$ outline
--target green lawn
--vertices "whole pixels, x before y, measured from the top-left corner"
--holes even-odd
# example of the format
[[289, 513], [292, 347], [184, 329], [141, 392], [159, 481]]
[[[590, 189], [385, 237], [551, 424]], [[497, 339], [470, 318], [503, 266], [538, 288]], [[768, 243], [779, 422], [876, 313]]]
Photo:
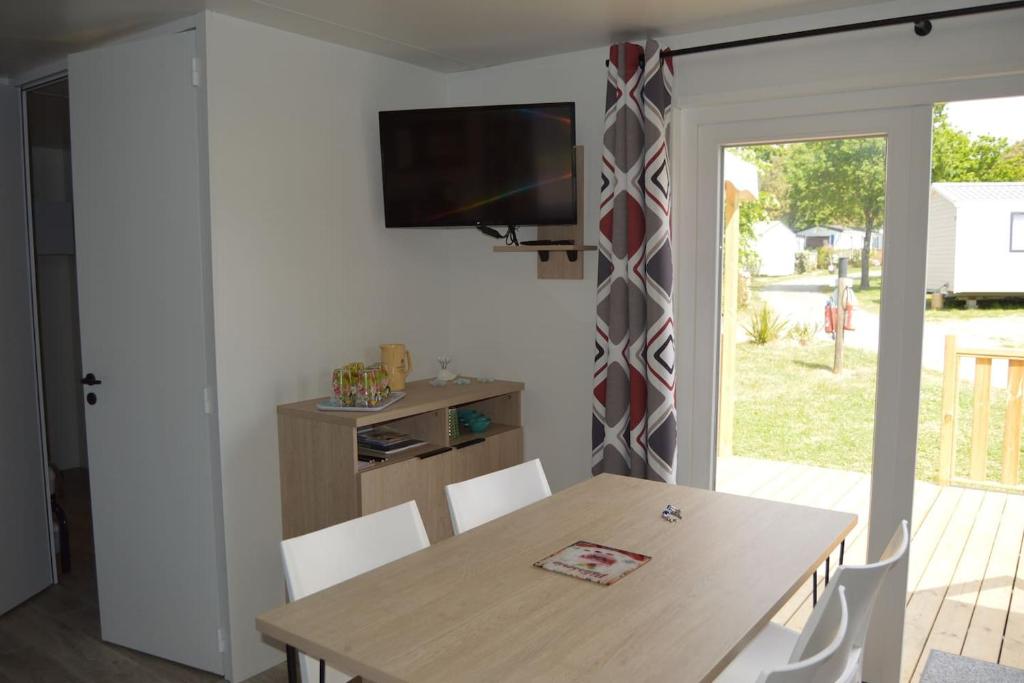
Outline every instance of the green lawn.
[[1018, 316], [1024, 316], [1024, 302], [979, 302], [980, 307], [976, 309], [956, 308], [944, 308], [940, 310], [926, 310], [926, 321], [945, 321], [966, 320], [984, 318], [996, 318]]
[[873, 276], [869, 278], [870, 288], [865, 293], [861, 288], [859, 274], [854, 277], [854, 290], [857, 301], [856, 309], [878, 315], [880, 311], [882, 276]]
[[[742, 344], [737, 345], [737, 393], [734, 450], [737, 455], [822, 466], [862, 472], [870, 472], [874, 419], [876, 356], [870, 352], [849, 348], [845, 352], [846, 371], [839, 378], [831, 373], [833, 345], [824, 341], [803, 347], [787, 341], [761, 346]], [[925, 370], [922, 379], [917, 472], [920, 479], [935, 480], [937, 463], [940, 419], [941, 373]], [[993, 388], [989, 440], [988, 479], [998, 481], [1000, 470], [1005, 391]], [[966, 476], [971, 425], [972, 393], [968, 385], [962, 385], [959, 395], [960, 410], [957, 473]]]

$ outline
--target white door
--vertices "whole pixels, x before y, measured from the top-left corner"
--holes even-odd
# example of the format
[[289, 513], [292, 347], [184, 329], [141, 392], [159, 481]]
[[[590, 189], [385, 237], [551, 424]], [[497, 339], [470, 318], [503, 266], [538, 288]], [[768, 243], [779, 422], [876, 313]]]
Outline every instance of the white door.
[[0, 558], [0, 615], [53, 583], [48, 497], [41, 437], [36, 368], [28, 235], [24, 199], [21, 109], [21, 89], [3, 86], [0, 90], [0, 380], [4, 384], [0, 399]]
[[70, 56], [69, 71], [74, 195], [83, 368], [103, 384], [86, 387], [86, 422], [102, 636], [104, 640], [220, 674], [223, 666], [217, 638], [222, 635], [218, 519], [211, 434], [214, 427], [205, 396], [210, 392], [204, 256], [207, 250], [201, 218], [198, 88], [193, 85], [194, 31], [186, 31], [115, 45]]
[[[918, 106], [855, 112], [771, 118], [720, 124], [708, 123], [696, 127], [698, 158], [696, 173], [697, 201], [694, 240], [697, 249], [691, 260], [695, 272], [691, 280], [700, 297], [695, 310], [694, 350], [699, 362], [694, 366], [693, 397], [718, 395], [720, 246], [723, 175], [723, 151], [726, 146], [860, 136], [884, 136], [886, 141], [885, 228], [885, 259], [888, 269], [882, 295], [878, 351], [870, 515], [868, 522], [868, 560], [876, 560], [901, 520], [911, 518], [916, 457], [930, 156], [931, 107]], [[887, 583], [877, 605], [866, 655], [865, 679], [873, 681], [898, 680], [907, 582], [907, 564], [904, 560]], [[691, 484], [714, 486], [717, 423], [716, 401], [691, 400], [693, 462], [690, 471]]]

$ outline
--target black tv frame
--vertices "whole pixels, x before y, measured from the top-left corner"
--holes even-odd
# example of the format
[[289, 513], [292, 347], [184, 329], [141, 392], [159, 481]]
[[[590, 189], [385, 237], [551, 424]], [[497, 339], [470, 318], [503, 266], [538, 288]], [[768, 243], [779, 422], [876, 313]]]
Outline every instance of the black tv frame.
[[[577, 146], [576, 139], [575, 101], [564, 101], [562, 102], [538, 102], [475, 106], [442, 107], [378, 111], [378, 136], [382, 131], [381, 117], [386, 114], [403, 113], [413, 114], [422, 112], [445, 111], [479, 111], [541, 107], [568, 107], [571, 113], [570, 134], [573, 149]], [[478, 223], [473, 224], [461, 222], [439, 222], [426, 224], [416, 223], [388, 224], [386, 214], [386, 198], [385, 201], [385, 225], [386, 229], [425, 228], [478, 228], [486, 224]], [[578, 170], [576, 166], [576, 156], [574, 153], [571, 157], [571, 173], [572, 213], [576, 215], [580, 199], [577, 195], [576, 178]], [[379, 138], [379, 145], [381, 153], [381, 172], [382, 198], [387, 197], [387, 183], [384, 172], [383, 143]], [[521, 225], [566, 225], [565, 221], [558, 222], [513, 224], [494, 222], [486, 225], [507, 225], [512, 228]], [[570, 223], [575, 222], [574, 218]]]

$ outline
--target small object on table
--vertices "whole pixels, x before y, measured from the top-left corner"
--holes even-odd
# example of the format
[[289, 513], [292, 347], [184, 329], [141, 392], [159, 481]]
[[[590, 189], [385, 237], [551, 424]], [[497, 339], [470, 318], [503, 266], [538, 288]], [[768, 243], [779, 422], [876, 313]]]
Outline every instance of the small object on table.
[[536, 567], [603, 585], [611, 585], [649, 561], [650, 556], [634, 552], [623, 550], [581, 540], [533, 564]]
[[452, 382], [457, 385], [467, 385], [471, 383], [471, 379], [464, 377], [459, 377]]
[[380, 344], [381, 360], [380, 364], [386, 371], [391, 388], [397, 390], [405, 390], [407, 375], [414, 369], [410, 353], [403, 344]]
[[448, 356], [442, 356], [437, 359], [440, 369], [437, 375], [436, 380], [445, 382], [452, 381], [457, 379], [457, 374], [448, 368], [451, 363], [451, 358]]
[[485, 415], [473, 409], [463, 408], [458, 410], [458, 418], [460, 423], [468, 428], [473, 433], [482, 433], [491, 425], [491, 419]]
[[674, 505], [668, 504], [661, 513], [662, 518], [666, 521], [673, 523], [681, 520], [682, 518], [681, 510]]
[[349, 363], [340, 368], [334, 370], [332, 374], [332, 388], [333, 396], [338, 405], [343, 406], [350, 406], [355, 405], [355, 387], [357, 383], [357, 377], [364, 367], [363, 363]]
[[496, 380], [492, 377], [488, 376], [481, 376], [476, 379], [480, 383], [491, 383], [495, 381]]
[[335, 402], [341, 407], [364, 408], [373, 408], [384, 404], [391, 396], [392, 392], [386, 371], [378, 364], [367, 366], [358, 362], [348, 364], [339, 369], [335, 369], [332, 374], [332, 388]]

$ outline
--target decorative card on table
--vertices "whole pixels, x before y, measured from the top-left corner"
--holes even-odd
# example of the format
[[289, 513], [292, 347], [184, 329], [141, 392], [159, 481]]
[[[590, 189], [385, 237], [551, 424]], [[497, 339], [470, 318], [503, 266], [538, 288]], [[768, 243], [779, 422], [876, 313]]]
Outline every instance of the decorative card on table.
[[536, 567], [604, 585], [610, 585], [649, 561], [650, 557], [642, 554], [609, 547], [585, 541], [578, 541], [541, 560], [534, 563]]

